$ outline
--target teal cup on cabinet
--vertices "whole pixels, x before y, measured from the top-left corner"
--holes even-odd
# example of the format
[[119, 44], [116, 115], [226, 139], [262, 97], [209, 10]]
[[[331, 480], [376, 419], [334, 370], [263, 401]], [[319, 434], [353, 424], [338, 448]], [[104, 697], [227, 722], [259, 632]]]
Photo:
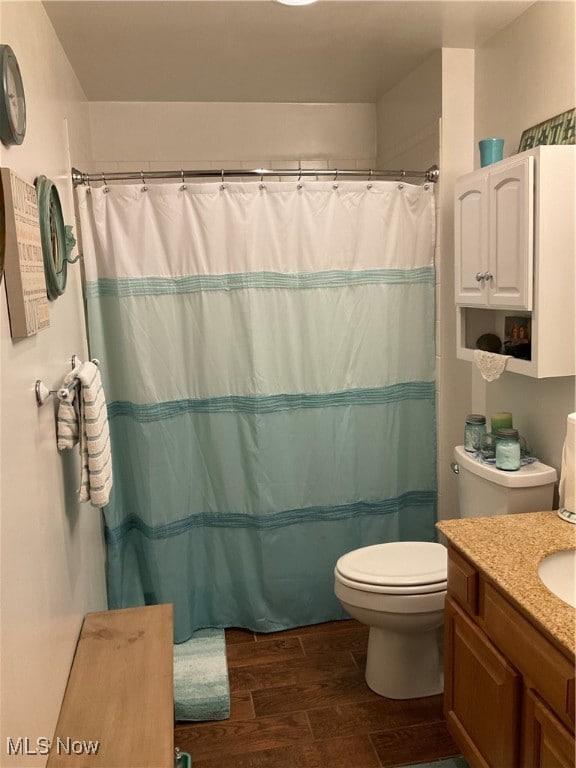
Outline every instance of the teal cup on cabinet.
[[481, 168], [503, 159], [503, 153], [504, 139], [498, 138], [487, 138], [479, 141], [480, 159]]

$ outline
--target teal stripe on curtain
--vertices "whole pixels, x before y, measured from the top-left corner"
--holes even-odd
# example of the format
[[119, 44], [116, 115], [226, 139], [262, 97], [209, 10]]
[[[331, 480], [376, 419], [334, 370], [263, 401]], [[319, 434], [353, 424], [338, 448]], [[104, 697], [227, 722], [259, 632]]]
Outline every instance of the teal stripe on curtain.
[[338, 287], [354, 285], [401, 284], [434, 283], [434, 267], [422, 267], [413, 269], [351, 270], [334, 270], [317, 273], [286, 273], [264, 272], [215, 275], [195, 275], [176, 278], [159, 277], [110, 279], [104, 278], [94, 282], [88, 282], [85, 289], [87, 297], [108, 296], [132, 296], [178, 294], [206, 291], [225, 291], [251, 289], [273, 289], [278, 288], [295, 290]]
[[129, 416], [137, 421], [144, 422], [170, 419], [180, 414], [189, 413], [210, 413], [229, 412], [253, 414], [261, 414], [284, 410], [370, 404], [383, 404], [406, 400], [427, 399], [434, 398], [435, 386], [434, 382], [408, 382], [380, 388], [368, 388], [319, 394], [296, 393], [292, 395], [286, 394], [270, 396], [232, 396], [197, 399], [189, 399], [153, 404], [138, 404], [127, 401], [115, 401], [108, 405], [108, 417]]
[[129, 517], [118, 527], [107, 531], [108, 541], [119, 544], [132, 530], [137, 530], [149, 540], [171, 538], [198, 527], [221, 528], [241, 528], [263, 530], [280, 528], [305, 522], [347, 520], [368, 516], [398, 513], [407, 508], [421, 508], [425, 510], [432, 508], [435, 503], [435, 491], [409, 491], [396, 498], [373, 501], [362, 501], [330, 507], [308, 507], [300, 509], [285, 510], [260, 517], [247, 514], [229, 513], [199, 513], [193, 516], [167, 524], [153, 527], [146, 524], [136, 515]]

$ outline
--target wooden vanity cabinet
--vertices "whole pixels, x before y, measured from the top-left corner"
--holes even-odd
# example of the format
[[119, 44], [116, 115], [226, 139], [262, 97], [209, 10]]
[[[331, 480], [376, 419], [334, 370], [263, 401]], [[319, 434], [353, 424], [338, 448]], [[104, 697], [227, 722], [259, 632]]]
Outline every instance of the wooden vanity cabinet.
[[477, 626], [458, 606], [449, 596], [446, 601], [445, 648], [447, 662], [445, 670], [445, 711], [448, 728], [472, 766], [507, 768], [518, 766], [519, 742], [516, 726], [520, 713], [521, 677]]
[[448, 586], [445, 613], [445, 682], [444, 705], [448, 729], [472, 768], [575, 768], [574, 742], [574, 660], [563, 653], [486, 577], [458, 552], [449, 547]]
[[553, 714], [534, 690], [528, 688], [525, 692], [524, 705], [524, 744], [522, 764], [523, 768], [572, 768], [574, 764], [574, 736]]

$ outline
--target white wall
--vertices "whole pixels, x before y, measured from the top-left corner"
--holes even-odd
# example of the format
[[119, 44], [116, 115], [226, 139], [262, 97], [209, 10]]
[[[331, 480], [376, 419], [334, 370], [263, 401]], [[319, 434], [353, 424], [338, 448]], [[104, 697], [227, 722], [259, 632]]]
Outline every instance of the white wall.
[[[70, 369], [71, 354], [86, 356], [86, 347], [79, 265], [70, 268], [66, 293], [50, 306], [51, 327], [26, 340], [11, 339], [4, 279], [0, 287], [1, 431], [1, 465], [0, 571], [1, 593], [0, 635], [1, 645], [0, 672], [1, 709], [0, 766], [44, 765], [46, 757], [7, 757], [6, 737], [30, 737], [33, 745], [36, 737], [52, 737], [84, 613], [105, 608], [104, 552], [99, 510], [77, 503], [75, 492], [78, 476], [77, 457], [58, 455], [55, 439], [55, 413], [52, 401], [37, 409], [33, 384], [38, 377], [54, 389]], [[90, 160], [87, 103], [39, 1], [0, 3], [1, 42], [12, 46], [20, 63], [27, 100], [27, 134], [21, 147], [0, 147], [0, 162], [29, 182], [42, 173], [57, 183], [67, 223], [75, 223], [69, 177], [70, 158], [79, 165]]]
[[378, 127], [378, 166], [388, 168], [425, 169], [437, 162], [441, 168], [440, 179], [435, 191], [437, 211], [437, 239], [435, 252], [436, 280], [436, 361], [438, 500], [438, 514], [440, 518], [456, 516], [457, 511], [457, 490], [455, 477], [450, 468], [454, 446], [461, 442], [464, 419], [470, 408], [470, 367], [456, 360], [454, 296], [453, 215], [452, 199], [455, 177], [466, 171], [472, 159], [473, 129], [474, 52], [470, 50], [444, 49], [435, 53], [381, 98], [377, 105]]
[[378, 147], [378, 168], [384, 168], [413, 170], [426, 169], [439, 161], [439, 123], [442, 107], [442, 53], [438, 51], [381, 97], [376, 105], [377, 113]]
[[470, 412], [471, 398], [471, 377], [470, 364], [456, 359], [456, 324], [454, 294], [454, 217], [453, 213], [454, 185], [456, 178], [468, 170], [473, 154], [474, 100], [474, 82], [475, 62], [474, 51], [469, 49], [442, 49], [442, 100], [440, 176], [438, 215], [438, 233], [440, 254], [437, 311], [438, 417], [439, 428], [438, 447], [438, 484], [439, 518], [456, 517], [458, 512], [457, 486], [456, 477], [450, 468], [454, 446], [462, 444], [465, 415]]
[[[475, 142], [485, 136], [502, 136], [505, 140], [505, 155], [515, 154], [523, 130], [574, 106], [576, 90], [576, 66], [575, 53], [576, 41], [575, 4], [571, 2], [544, 2], [535, 4], [513, 23], [489, 40], [476, 51], [475, 128]], [[535, 380], [516, 374], [506, 373], [496, 382], [486, 384], [475, 370], [473, 375], [474, 409], [480, 412], [511, 411], [514, 415], [514, 422], [541, 460], [559, 469], [567, 415], [576, 410], [575, 378]], [[474, 165], [479, 165], [478, 153], [474, 152]]]
[[283, 104], [261, 103], [127, 103], [93, 102], [90, 106], [94, 171], [194, 169], [244, 167], [298, 167], [298, 161], [305, 168], [368, 168], [374, 166], [376, 151], [376, 132], [375, 109], [374, 104]]

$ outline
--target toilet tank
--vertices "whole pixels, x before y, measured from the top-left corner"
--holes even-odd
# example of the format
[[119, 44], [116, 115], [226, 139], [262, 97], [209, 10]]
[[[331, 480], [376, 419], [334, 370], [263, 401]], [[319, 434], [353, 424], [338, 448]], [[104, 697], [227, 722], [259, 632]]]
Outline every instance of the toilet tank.
[[536, 511], [552, 510], [554, 486], [557, 479], [557, 474], [555, 469], [537, 461], [522, 467], [516, 471], [508, 471], [498, 470], [495, 466], [478, 461], [461, 446], [456, 446], [454, 452], [455, 465], [457, 464], [459, 509], [461, 518], [478, 517]]

